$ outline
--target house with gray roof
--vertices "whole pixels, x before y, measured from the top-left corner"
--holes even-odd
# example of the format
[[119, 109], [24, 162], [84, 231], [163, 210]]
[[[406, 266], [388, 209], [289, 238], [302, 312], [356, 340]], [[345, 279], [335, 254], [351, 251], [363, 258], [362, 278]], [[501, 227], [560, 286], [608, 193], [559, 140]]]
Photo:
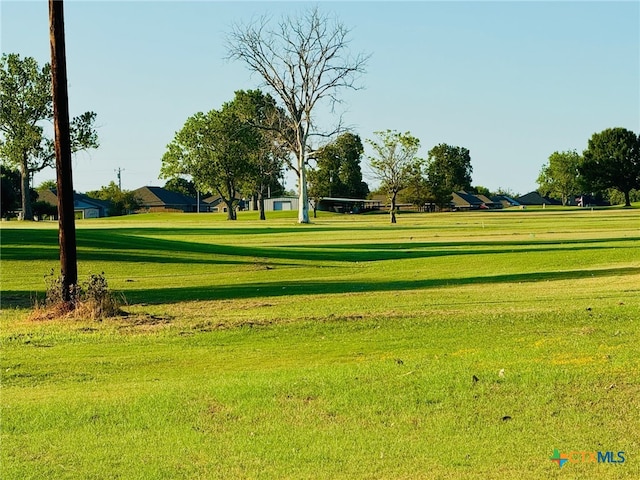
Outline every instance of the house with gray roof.
[[491, 199], [484, 195], [480, 194], [475, 194], [473, 195], [481, 201], [482, 201], [484, 206], [490, 209], [499, 209], [503, 208], [503, 204], [499, 202], [495, 202]]
[[498, 195], [491, 198], [491, 200], [495, 203], [500, 203], [504, 208], [515, 207], [519, 207], [520, 203], [512, 198], [506, 195]]
[[521, 196], [516, 199], [522, 205], [531, 205], [529, 206], [538, 205], [562, 205], [562, 202], [548, 197], [542, 196], [538, 191], [533, 191]]
[[451, 206], [452, 210], [477, 210], [483, 208], [488, 208], [484, 205], [483, 201], [474, 195], [463, 191], [452, 192]]
[[[76, 218], [84, 219], [87, 218], [99, 218], [108, 216], [109, 214], [110, 202], [89, 197], [85, 194], [74, 192], [74, 209]], [[57, 195], [57, 189], [46, 189], [38, 191], [38, 201], [42, 201], [56, 207], [58, 202]]]
[[187, 212], [208, 211], [208, 205], [202, 201], [200, 203], [200, 209], [198, 209], [198, 202], [195, 198], [160, 187], [154, 186], [145, 186], [132, 191], [136, 198], [141, 203], [140, 211], [153, 212]]

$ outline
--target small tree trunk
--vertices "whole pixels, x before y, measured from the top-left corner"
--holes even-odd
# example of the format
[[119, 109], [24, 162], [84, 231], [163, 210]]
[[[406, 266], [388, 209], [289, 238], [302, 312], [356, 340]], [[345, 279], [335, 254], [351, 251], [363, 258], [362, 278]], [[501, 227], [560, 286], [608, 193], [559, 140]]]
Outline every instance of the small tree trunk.
[[227, 220], [236, 220], [237, 218], [235, 207], [236, 197], [236, 191], [235, 186], [231, 180], [227, 180], [223, 194], [221, 190], [218, 190], [218, 192], [227, 206]]
[[224, 199], [224, 201], [227, 207], [227, 220], [236, 220], [236, 216], [233, 199], [230, 200]]
[[30, 194], [30, 189], [29, 172], [27, 162], [27, 160], [23, 158], [22, 166], [21, 171], [21, 175], [22, 193], [21, 191], [22, 220], [33, 220], [33, 215]]
[[262, 189], [259, 193], [258, 202], [258, 208], [260, 213], [259, 218], [261, 220], [266, 220], [265, 210], [264, 203], [264, 195]]
[[305, 161], [304, 156], [299, 161], [299, 179], [298, 177], [299, 185], [299, 198], [298, 219], [298, 223], [305, 224], [309, 223], [308, 200], [307, 190], [306, 173]]
[[629, 207], [631, 206], [630, 197], [630, 192], [631, 191], [627, 190], [624, 192], [625, 202], [625, 207]]
[[393, 224], [397, 223], [396, 216], [396, 197], [397, 193], [396, 192], [392, 192], [390, 210], [390, 222]]

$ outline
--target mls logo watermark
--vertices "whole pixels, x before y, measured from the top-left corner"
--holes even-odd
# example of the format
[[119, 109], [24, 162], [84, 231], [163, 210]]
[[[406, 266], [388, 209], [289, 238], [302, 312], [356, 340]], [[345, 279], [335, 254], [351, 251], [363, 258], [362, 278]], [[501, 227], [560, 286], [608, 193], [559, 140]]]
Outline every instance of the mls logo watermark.
[[551, 461], [557, 463], [559, 468], [561, 468], [567, 463], [597, 463], [620, 464], [624, 463], [626, 459], [624, 451], [612, 452], [614, 451], [571, 451], [568, 453], [561, 453], [558, 449], [554, 449], [553, 455], [550, 458]]

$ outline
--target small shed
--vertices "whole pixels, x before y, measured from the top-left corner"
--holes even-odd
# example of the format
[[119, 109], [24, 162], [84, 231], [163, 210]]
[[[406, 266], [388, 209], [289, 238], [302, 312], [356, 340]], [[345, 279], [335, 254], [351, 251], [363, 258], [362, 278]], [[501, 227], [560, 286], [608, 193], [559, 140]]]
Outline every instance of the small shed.
[[264, 207], [265, 211], [281, 211], [298, 210], [299, 206], [299, 198], [292, 196], [284, 196], [280, 197], [265, 198], [264, 202]]

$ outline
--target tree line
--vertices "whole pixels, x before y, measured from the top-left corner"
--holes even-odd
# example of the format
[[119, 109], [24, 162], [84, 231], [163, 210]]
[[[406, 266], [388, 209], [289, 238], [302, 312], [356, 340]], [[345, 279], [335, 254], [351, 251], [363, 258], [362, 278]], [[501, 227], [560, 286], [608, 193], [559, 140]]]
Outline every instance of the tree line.
[[612, 203], [623, 203], [627, 207], [631, 206], [631, 200], [640, 201], [640, 136], [627, 129], [618, 127], [606, 129], [592, 135], [586, 148], [581, 155], [575, 151], [557, 151], [551, 154], [547, 163], [543, 165], [537, 181], [541, 194], [554, 196], [562, 200], [563, 206], [568, 203], [571, 197], [587, 193], [596, 200], [608, 200]]

